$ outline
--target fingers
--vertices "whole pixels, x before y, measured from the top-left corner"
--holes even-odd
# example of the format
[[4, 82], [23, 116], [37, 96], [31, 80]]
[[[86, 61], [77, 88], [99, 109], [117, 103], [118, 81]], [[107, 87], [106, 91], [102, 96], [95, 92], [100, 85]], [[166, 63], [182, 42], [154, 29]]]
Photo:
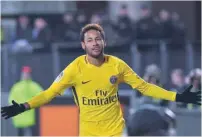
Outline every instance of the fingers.
[[18, 105], [13, 99], [12, 102], [13, 105]]
[[193, 86], [194, 85], [191, 85], [187, 88], [186, 88], [185, 92], [189, 92]]
[[8, 114], [7, 113], [3, 113], [2, 116], [3, 117], [7, 116]]
[[8, 115], [10, 115], [10, 111], [9, 110], [10, 106], [4, 106], [6, 107], [1, 107], [1, 116], [6, 119], [7, 117], [7, 120], [10, 116]]
[[13, 114], [8, 111], [3, 111], [5, 112], [1, 113], [1, 116], [6, 119], [11, 118], [9, 117], [15, 116]]
[[6, 119], [6, 117], [10, 116], [9, 115], [8, 112], [3, 111], [5, 112], [1, 113], [1, 116]]
[[11, 116], [6, 116], [5, 119], [9, 119], [10, 117]]

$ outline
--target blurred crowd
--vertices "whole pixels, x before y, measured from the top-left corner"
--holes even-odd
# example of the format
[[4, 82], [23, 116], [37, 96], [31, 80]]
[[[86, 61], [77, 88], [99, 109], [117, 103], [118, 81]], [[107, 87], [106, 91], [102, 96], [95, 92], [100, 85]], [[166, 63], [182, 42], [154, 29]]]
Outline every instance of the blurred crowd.
[[[181, 21], [178, 13], [174, 12], [170, 12], [163, 9], [159, 12], [157, 16], [153, 16], [151, 9], [146, 5], [140, 6], [141, 13], [140, 18], [135, 21], [130, 18], [128, 10], [127, 5], [122, 5], [118, 13], [116, 21], [110, 20], [108, 14], [104, 12], [98, 12], [93, 14], [89, 18], [84, 12], [80, 11], [76, 12], [77, 13], [69, 12], [65, 13], [60, 21], [48, 22], [43, 18], [40, 17], [35, 19], [31, 25], [29, 16], [23, 15], [18, 18], [15, 32], [12, 35], [12, 39], [8, 42], [15, 43], [23, 40], [24, 43], [34, 42], [38, 42], [43, 43], [47, 46], [53, 42], [78, 42], [79, 40], [80, 30], [85, 24], [90, 23], [98, 23], [102, 25], [105, 31], [108, 45], [111, 46], [126, 45], [130, 44], [135, 41], [142, 40], [147, 40], [152, 39], [157, 40], [161, 39], [166, 40], [172, 43], [182, 44], [185, 40], [186, 36], [186, 29], [183, 22]], [[3, 40], [4, 34], [3, 35], [4, 27], [1, 30], [1, 42], [7, 42]]]
[[[139, 19], [135, 21], [130, 18], [128, 9], [127, 5], [122, 5], [119, 10], [116, 21], [109, 20], [109, 15], [104, 12], [93, 13], [89, 18], [83, 11], [73, 12], [68, 12], [63, 15], [60, 21], [47, 22], [44, 18], [37, 18], [31, 23], [29, 16], [23, 15], [19, 16], [17, 21], [17, 25], [15, 31], [11, 34], [12, 38], [7, 43], [12, 43], [11, 49], [15, 51], [24, 49], [28, 50], [32, 50], [33, 43], [43, 44], [47, 48], [49, 48], [51, 43], [72, 42], [80, 43], [80, 31], [83, 26], [88, 23], [96, 23], [101, 24], [104, 29], [106, 35], [106, 39], [108, 46], [120, 46], [131, 45], [135, 41], [141, 45], [141, 41], [146, 42], [150, 40], [162, 40], [167, 41], [170, 45], [177, 46], [181, 45], [185, 42], [186, 36], [186, 28], [184, 24], [180, 19], [179, 13], [174, 12], [170, 12], [164, 9], [160, 10], [157, 16], [153, 15], [151, 8], [146, 5], [142, 5], [140, 8], [141, 13]], [[201, 88], [201, 69], [193, 69], [189, 74], [185, 75], [181, 69], [175, 69], [171, 74], [170, 80], [172, 84], [168, 86], [162, 85], [165, 83], [161, 83], [161, 76], [162, 76], [160, 68], [157, 65], [153, 64], [147, 67], [145, 71], [144, 79], [149, 82], [160, 86], [167, 89], [178, 92], [182, 91], [190, 84], [194, 84], [193, 92], [195, 92]], [[148, 97], [141, 97], [138, 93], [138, 96], [142, 102], [152, 101], [164, 106], [171, 105], [166, 101], [155, 100]], [[1, 32], [1, 42], [6, 43], [4, 40], [4, 30], [2, 27]], [[187, 106], [183, 104], [178, 104], [179, 106], [192, 108], [195, 106]]]
[[[171, 74], [170, 75], [170, 81], [171, 81], [170, 85], [166, 85], [163, 83], [162, 82], [162, 74], [161, 70], [157, 65], [153, 64], [151, 64], [146, 67], [143, 79], [148, 82], [156, 85], [168, 90], [173, 91], [178, 93], [182, 93], [189, 85], [193, 85], [191, 92], [199, 92], [197, 91], [201, 90], [201, 76], [202, 70], [199, 68], [194, 69], [192, 70], [187, 74], [185, 74], [183, 70], [178, 68], [172, 70]], [[180, 108], [195, 109], [199, 109], [201, 108], [197, 105], [190, 104], [178, 103], [169, 102], [165, 100], [154, 99], [154, 98], [143, 96], [139, 93], [141, 92], [137, 92], [137, 96], [140, 100], [139, 101], [140, 104], [151, 104], [159, 106], [168, 107], [172, 109]]]

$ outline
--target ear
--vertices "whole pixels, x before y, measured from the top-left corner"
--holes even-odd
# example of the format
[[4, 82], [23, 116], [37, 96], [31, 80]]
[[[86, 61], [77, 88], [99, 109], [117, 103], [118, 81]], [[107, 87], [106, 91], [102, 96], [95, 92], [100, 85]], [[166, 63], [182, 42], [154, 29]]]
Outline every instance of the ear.
[[81, 42], [82, 48], [84, 50], [85, 50], [85, 46], [84, 42]]

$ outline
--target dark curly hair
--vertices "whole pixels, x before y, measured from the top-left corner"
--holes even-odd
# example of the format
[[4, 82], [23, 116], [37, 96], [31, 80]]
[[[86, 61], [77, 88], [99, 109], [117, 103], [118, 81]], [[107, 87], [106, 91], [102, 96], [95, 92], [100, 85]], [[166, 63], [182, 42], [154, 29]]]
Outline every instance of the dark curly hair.
[[105, 34], [103, 28], [98, 24], [89, 24], [85, 25], [81, 30], [80, 35], [80, 39], [83, 43], [84, 39], [84, 35], [87, 31], [92, 30], [96, 30], [100, 32], [103, 39], [105, 40]]

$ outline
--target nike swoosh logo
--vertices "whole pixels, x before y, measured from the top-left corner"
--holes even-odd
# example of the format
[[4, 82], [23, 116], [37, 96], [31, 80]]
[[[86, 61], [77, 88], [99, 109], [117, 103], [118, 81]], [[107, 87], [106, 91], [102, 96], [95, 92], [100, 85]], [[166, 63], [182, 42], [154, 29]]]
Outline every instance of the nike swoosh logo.
[[82, 84], [85, 84], [91, 81], [91, 80], [87, 81], [82, 81]]

